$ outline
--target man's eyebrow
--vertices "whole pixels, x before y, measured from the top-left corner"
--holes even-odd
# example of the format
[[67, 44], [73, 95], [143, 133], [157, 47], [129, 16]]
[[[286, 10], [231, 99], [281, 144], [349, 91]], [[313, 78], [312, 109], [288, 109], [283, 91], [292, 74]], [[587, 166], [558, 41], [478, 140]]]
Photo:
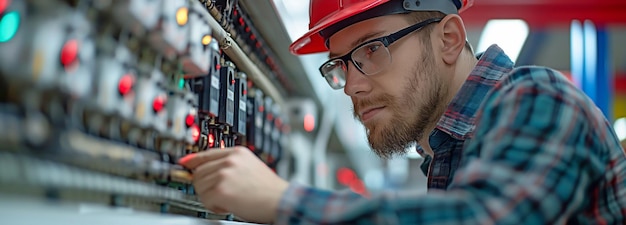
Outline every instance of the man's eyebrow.
[[[350, 44], [350, 49], [352, 49], [358, 45], [370, 39], [383, 33], [385, 32], [383, 31], [373, 31], [375, 32], [371, 32], [364, 35]], [[330, 52], [328, 58], [331, 59], [340, 56], [339, 54]]]

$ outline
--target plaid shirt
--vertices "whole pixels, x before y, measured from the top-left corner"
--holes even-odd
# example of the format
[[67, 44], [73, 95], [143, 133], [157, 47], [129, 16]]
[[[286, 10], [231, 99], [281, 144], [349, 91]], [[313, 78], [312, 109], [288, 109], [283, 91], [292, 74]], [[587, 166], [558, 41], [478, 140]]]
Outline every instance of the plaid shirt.
[[529, 67], [513, 68], [513, 62], [496, 46], [492, 46], [485, 52], [431, 135], [431, 144], [435, 154], [429, 170], [429, 194], [393, 191], [372, 193], [368, 198], [352, 193], [333, 192], [292, 184], [283, 195], [277, 214], [276, 224], [534, 224], [625, 224], [626, 206], [626, 156], [609, 124], [591, 100], [556, 71], [541, 67]]

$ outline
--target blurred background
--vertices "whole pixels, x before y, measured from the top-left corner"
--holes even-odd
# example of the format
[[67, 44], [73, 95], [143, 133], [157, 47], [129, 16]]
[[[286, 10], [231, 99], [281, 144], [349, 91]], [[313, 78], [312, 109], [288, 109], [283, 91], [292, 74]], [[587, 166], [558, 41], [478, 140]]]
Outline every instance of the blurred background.
[[[318, 68], [327, 58], [327, 53], [293, 56], [288, 50], [289, 44], [308, 30], [308, 0], [0, 0], [0, 200], [0, 217], [19, 224], [54, 221], [87, 223], [162, 223], [197, 224], [197, 218], [218, 223], [241, 220], [235, 215], [214, 213], [204, 209], [195, 196], [190, 172], [175, 163], [186, 154], [239, 145], [246, 146], [279, 175], [287, 180], [330, 190], [351, 190], [358, 193], [390, 188], [426, 191], [426, 179], [419, 167], [423, 159], [410, 148], [408, 155], [383, 161], [370, 151], [363, 127], [352, 117], [352, 103], [342, 90], [332, 90], [318, 72]], [[477, 53], [497, 43], [518, 65], [543, 65], [559, 70], [591, 98], [607, 117], [621, 140], [626, 140], [626, 15], [626, 3], [622, 0], [540, 0], [518, 1], [475, 0], [474, 5], [462, 13], [470, 42]], [[30, 217], [35, 210], [46, 216]], [[58, 207], [51, 211], [50, 201]], [[162, 217], [169, 214], [183, 217]]]

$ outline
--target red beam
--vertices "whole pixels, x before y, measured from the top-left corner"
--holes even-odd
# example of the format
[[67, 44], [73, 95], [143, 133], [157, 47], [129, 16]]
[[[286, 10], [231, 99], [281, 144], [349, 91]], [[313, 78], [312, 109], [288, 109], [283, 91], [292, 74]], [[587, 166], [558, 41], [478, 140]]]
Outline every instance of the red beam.
[[615, 86], [614, 84], [615, 93], [621, 95], [626, 95], [626, 73], [621, 73], [623, 74], [616, 74], [614, 82]]
[[537, 0], [515, 1], [489, 0], [475, 0], [474, 5], [460, 15], [468, 26], [483, 26], [490, 19], [524, 19], [532, 27], [540, 27], [553, 25], [564, 26], [569, 26], [574, 19], [581, 20], [590, 19], [597, 25], [616, 24], [626, 24], [626, 1], [622, 0]]

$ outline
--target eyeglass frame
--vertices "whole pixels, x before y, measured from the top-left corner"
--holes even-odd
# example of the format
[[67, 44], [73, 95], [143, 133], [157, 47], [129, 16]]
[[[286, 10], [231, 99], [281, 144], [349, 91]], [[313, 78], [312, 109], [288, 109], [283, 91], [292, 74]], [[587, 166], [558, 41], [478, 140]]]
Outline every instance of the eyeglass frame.
[[[326, 77], [322, 71], [322, 68], [329, 63], [338, 59], [342, 60], [345, 66], [349, 60], [352, 64], [363, 74], [369, 76], [374, 74], [368, 74], [362, 71], [362, 69], [354, 62], [352, 58], [352, 54], [358, 49], [364, 46], [377, 41], [381, 42], [389, 53], [388, 47], [395, 42], [413, 32], [421, 29], [430, 24], [442, 21], [444, 18], [431, 18], [402, 29], [389, 35], [369, 40], [360, 44], [355, 47], [348, 53], [342, 56], [335, 57], [328, 60], [322, 64], [319, 68], [320, 73], [322, 77], [326, 79]], [[344, 73], [348, 74], [347, 73], [347, 66]], [[346, 86], [344, 85], [343, 87], [337, 88], [338, 90]], [[333, 86], [329, 84], [331, 87]]]

